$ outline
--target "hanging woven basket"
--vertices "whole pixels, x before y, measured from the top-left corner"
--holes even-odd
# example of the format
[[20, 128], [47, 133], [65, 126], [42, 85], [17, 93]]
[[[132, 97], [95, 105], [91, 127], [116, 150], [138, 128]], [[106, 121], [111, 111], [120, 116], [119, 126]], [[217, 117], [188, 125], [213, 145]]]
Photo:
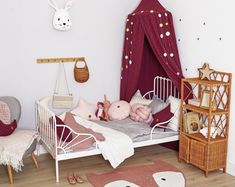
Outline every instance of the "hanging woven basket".
[[[80, 61], [75, 63], [74, 70], [74, 78], [77, 82], [82, 83], [86, 82], [89, 78], [89, 70], [86, 62], [84, 58], [84, 61]], [[78, 62], [79, 63], [84, 63], [84, 67], [77, 67]]]

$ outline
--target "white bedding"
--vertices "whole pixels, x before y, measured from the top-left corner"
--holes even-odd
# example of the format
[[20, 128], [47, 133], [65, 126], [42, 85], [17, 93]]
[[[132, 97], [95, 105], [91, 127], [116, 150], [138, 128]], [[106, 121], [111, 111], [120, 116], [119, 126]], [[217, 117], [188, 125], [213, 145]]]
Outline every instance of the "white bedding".
[[133, 155], [134, 153], [133, 143], [130, 137], [118, 131], [105, 127], [103, 127], [99, 125], [94, 122], [86, 120], [78, 116], [74, 117], [77, 123], [84, 126], [84, 127], [89, 128], [96, 132], [102, 133], [105, 138], [105, 141], [101, 142], [98, 141], [98, 146], [105, 160], [109, 160], [110, 163], [113, 168], [115, 168], [120, 164], [127, 158]]

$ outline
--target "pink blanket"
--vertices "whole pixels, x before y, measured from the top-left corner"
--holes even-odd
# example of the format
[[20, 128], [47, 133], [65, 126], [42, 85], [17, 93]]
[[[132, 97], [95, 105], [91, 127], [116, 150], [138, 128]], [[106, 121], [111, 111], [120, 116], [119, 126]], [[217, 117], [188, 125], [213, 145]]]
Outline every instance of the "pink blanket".
[[153, 117], [152, 116], [151, 107], [147, 105], [137, 104], [133, 104], [135, 105], [132, 105], [130, 114], [130, 118], [134, 121], [140, 122], [149, 123], [151, 122]]
[[[105, 139], [105, 137], [100, 133], [94, 132], [94, 131], [79, 124], [75, 121], [73, 114], [72, 114], [69, 112], [67, 112], [65, 116], [64, 123], [64, 124], [68, 126], [76, 132], [79, 133], [84, 133], [93, 135], [98, 141], [104, 141]], [[90, 138], [85, 141], [82, 142], [80, 141], [82, 141], [83, 140], [89, 137], [88, 135], [80, 135], [76, 138], [75, 139], [76, 135], [74, 133], [73, 136], [73, 143], [69, 146], [74, 145], [74, 146], [71, 148], [75, 151], [79, 151], [90, 148], [95, 143], [95, 139], [94, 138]], [[75, 144], [79, 142], [80, 142], [82, 143], [76, 145]], [[64, 142], [64, 146], [65, 145], [68, 143]]]

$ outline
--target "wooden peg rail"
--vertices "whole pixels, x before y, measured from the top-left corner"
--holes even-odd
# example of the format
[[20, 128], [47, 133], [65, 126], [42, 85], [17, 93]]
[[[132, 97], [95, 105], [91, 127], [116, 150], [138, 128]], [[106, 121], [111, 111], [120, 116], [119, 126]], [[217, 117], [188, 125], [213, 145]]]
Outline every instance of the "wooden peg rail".
[[37, 59], [37, 63], [52, 63], [67, 62], [72, 62], [85, 61], [85, 57], [71, 57], [69, 58], [43, 58]]

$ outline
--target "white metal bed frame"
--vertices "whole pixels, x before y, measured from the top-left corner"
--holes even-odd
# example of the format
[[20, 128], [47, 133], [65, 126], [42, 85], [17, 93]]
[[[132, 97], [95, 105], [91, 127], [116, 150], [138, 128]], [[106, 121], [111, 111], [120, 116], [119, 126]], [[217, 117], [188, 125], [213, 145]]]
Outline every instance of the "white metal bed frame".
[[[96, 143], [95, 147], [94, 149], [81, 151], [77, 152], [68, 152], [72, 147], [81, 143], [93, 137], [96, 142], [96, 139], [93, 135], [75, 132], [74, 130], [67, 126], [61, 125], [56, 124], [56, 120], [55, 113], [50, 110], [47, 106], [43, 105], [38, 101], [36, 103], [36, 116], [37, 130], [41, 141], [46, 150], [50, 153], [55, 160], [56, 182], [59, 182], [59, 161], [89, 156], [101, 154], [101, 153]], [[175, 97], [179, 98], [179, 94], [178, 92], [172, 83], [170, 79], [158, 76], [154, 78], [154, 86], [153, 90], [146, 93], [143, 97], [148, 98], [152, 98], [154, 94], [160, 99], [164, 101], [168, 98], [169, 95], [173, 95]], [[155, 128], [160, 126], [172, 120], [170, 120], [160, 123], [158, 123], [152, 128], [149, 140], [138, 142], [134, 142], [133, 145], [134, 148], [158, 144], [175, 141], [179, 140], [179, 136], [177, 135], [159, 139], [153, 139], [152, 135]], [[57, 126], [63, 128], [61, 137], [63, 137], [65, 129], [66, 128], [70, 129], [70, 133], [69, 133], [64, 141], [62, 141], [62, 138], [58, 139], [56, 131]], [[88, 136], [81, 141], [73, 144], [74, 139], [79, 136], [83, 136], [84, 135]], [[68, 143], [64, 143], [67, 139], [71, 134], [71, 133], [75, 133], [75, 137]], [[61, 150], [60, 152], [57, 150]]]

